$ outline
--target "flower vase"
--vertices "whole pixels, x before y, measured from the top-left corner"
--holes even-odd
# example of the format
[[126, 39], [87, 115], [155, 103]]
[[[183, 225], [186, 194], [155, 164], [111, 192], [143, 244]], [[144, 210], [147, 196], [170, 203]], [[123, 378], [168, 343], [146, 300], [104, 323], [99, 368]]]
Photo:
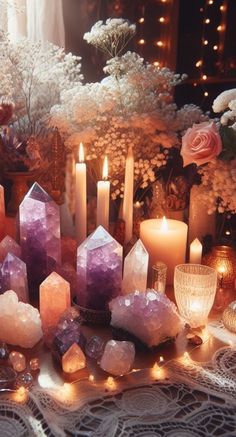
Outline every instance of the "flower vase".
[[20, 205], [30, 186], [36, 179], [37, 172], [33, 171], [21, 172], [17, 172], [9, 171], [4, 173], [5, 178], [11, 181], [12, 185], [11, 190], [11, 197], [9, 202], [7, 206], [7, 211], [8, 215], [13, 216], [17, 214], [19, 206]]

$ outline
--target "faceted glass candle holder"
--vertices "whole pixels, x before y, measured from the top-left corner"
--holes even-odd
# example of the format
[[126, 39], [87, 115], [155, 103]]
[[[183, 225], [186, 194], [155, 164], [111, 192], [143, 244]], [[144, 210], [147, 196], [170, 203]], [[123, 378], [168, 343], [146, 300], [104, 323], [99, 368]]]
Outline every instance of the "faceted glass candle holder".
[[218, 274], [218, 287], [226, 289], [233, 289], [234, 287], [236, 276], [236, 251], [232, 247], [228, 246], [215, 246], [210, 253], [207, 253], [203, 258], [202, 263], [217, 270]]
[[157, 291], [163, 293], [165, 293], [166, 284], [167, 270], [167, 265], [160, 261], [155, 263], [152, 267], [152, 288]]
[[217, 280], [217, 272], [210, 267], [197, 264], [182, 264], [175, 267], [174, 282], [174, 291], [177, 305], [180, 313], [192, 327], [202, 326], [206, 324], [208, 316], [213, 305], [216, 292]]

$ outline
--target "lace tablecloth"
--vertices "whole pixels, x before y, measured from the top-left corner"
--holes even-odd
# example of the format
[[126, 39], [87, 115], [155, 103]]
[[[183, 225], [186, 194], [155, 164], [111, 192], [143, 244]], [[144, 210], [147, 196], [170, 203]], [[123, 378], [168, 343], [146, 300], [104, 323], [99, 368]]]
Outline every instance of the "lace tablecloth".
[[46, 390], [35, 386], [30, 392], [28, 398], [25, 402], [17, 403], [10, 397], [1, 395], [0, 402], [0, 437], [32, 437], [36, 436], [65, 437], [73, 436], [90, 437], [171, 437], [236, 436], [236, 348], [226, 346], [218, 350], [210, 362], [206, 363], [197, 363], [188, 357], [170, 361], [163, 367], [161, 377], [155, 381], [147, 369], [132, 373], [127, 377], [117, 380], [117, 389], [113, 391], [107, 391], [103, 383], [92, 383], [86, 379], [74, 384], [65, 384], [57, 388]]

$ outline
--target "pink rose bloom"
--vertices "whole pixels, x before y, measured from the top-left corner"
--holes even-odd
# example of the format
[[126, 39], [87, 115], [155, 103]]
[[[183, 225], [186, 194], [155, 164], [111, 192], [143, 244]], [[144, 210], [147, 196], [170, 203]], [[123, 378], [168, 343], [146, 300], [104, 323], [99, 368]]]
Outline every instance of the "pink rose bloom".
[[203, 122], [198, 124], [194, 124], [193, 127], [188, 129], [184, 135], [182, 139], [182, 144], [181, 155], [184, 162], [184, 166], [194, 163], [198, 166], [211, 161], [217, 156], [219, 155], [222, 150], [222, 143], [220, 135], [216, 126], [213, 121], [211, 122]]

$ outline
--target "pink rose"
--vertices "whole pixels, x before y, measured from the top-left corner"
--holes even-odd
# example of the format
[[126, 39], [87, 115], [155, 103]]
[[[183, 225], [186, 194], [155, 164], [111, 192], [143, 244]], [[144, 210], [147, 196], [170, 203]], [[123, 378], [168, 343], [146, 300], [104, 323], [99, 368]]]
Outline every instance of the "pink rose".
[[219, 155], [222, 150], [222, 142], [217, 128], [214, 122], [203, 122], [198, 124], [194, 124], [193, 127], [188, 129], [184, 135], [182, 139], [182, 145], [181, 154], [184, 162], [184, 166], [194, 163], [199, 166], [212, 160]]

